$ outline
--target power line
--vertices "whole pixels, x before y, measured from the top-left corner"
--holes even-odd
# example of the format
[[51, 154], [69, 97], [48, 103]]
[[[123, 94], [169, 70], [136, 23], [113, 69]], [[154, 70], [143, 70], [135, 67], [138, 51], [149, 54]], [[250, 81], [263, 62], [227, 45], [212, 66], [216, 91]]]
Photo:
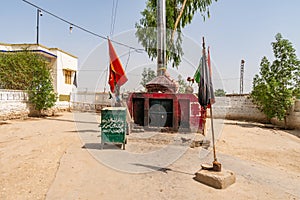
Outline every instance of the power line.
[[113, 30], [112, 34], [114, 34], [115, 25], [117, 16], [118, 2], [118, 0], [116, 0], [115, 14], [113, 24]]
[[116, 19], [117, 13], [118, 4], [118, 0], [116, 0], [116, 2], [115, 4], [115, 0], [113, 0], [112, 10], [111, 19], [111, 26], [110, 35], [111, 37], [114, 33]]
[[130, 56], [130, 48], [129, 51], [127, 61], [125, 66], [125, 70], [126, 70], [129, 62]]
[[110, 33], [110, 38], [112, 35], [113, 26], [114, 12], [115, 4], [115, 0], [112, 1], [112, 6], [111, 19]]
[[[81, 30], [94, 36], [98, 37], [102, 39], [107, 40], [108, 38], [104, 36], [93, 32], [81, 26], [77, 25], [74, 23], [60, 17], [38, 6], [26, 0], [21, 0], [24, 2], [44, 12], [68, 24], [73, 27], [75, 27]], [[143, 49], [136, 48], [120, 42], [112, 40], [109, 40], [112, 42], [119, 45], [135, 50], [136, 52], [141, 53], [141, 51], [146, 51]]]

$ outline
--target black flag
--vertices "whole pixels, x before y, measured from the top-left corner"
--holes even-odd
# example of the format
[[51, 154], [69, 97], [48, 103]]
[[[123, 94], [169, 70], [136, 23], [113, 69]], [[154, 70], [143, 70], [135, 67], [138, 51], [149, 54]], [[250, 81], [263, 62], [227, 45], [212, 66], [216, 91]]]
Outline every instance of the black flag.
[[75, 72], [73, 83], [73, 84], [77, 89], [77, 72]]
[[198, 100], [201, 106], [205, 108], [210, 104], [213, 104], [214, 102], [214, 94], [212, 82], [211, 71], [211, 66], [207, 66], [210, 65], [210, 58], [207, 59], [205, 49], [205, 45], [203, 41], [203, 46], [202, 55], [199, 66], [198, 71], [200, 72], [200, 76], [198, 94]]

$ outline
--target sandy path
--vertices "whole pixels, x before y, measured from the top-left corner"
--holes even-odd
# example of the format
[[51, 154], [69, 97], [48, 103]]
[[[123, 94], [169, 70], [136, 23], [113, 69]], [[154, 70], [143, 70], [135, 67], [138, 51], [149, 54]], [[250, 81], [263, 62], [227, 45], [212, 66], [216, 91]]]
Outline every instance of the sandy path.
[[271, 128], [266, 128], [260, 124], [234, 121], [225, 121], [224, 132], [219, 141], [218, 146], [219, 151], [239, 158], [268, 166], [284, 171], [300, 174], [300, 148], [299, 144], [300, 130], [285, 131]]
[[7, 121], [5, 125], [0, 125], [0, 181], [0, 199], [44, 199], [49, 187], [53, 181], [60, 163], [61, 158], [72, 143], [78, 143], [78, 139], [75, 127], [72, 121], [72, 113], [64, 113], [64, 116], [45, 119], [30, 119], [23, 121], [19, 120]]
[[[136, 174], [121, 172], [110, 168], [95, 159], [94, 153], [116, 153], [122, 150], [99, 150], [97, 145], [89, 149], [80, 148], [84, 145], [75, 130], [79, 130], [73, 122], [73, 113], [65, 113], [60, 117], [46, 119], [19, 121], [9, 121], [8, 124], [0, 125], [0, 154], [1, 158], [0, 199], [132, 199], [275, 199], [300, 199], [300, 192], [297, 187], [300, 183], [300, 139], [284, 131], [264, 128], [256, 124], [231, 121], [226, 121], [220, 138], [217, 145], [218, 157], [224, 168], [234, 171], [237, 175], [237, 180], [235, 184], [224, 190], [217, 190], [204, 185], [193, 180], [194, 174], [200, 168], [200, 164], [212, 158], [211, 154], [203, 158], [199, 158], [201, 148], [189, 148], [182, 157], [169, 166], [167, 170]], [[153, 149], [160, 144], [143, 144], [139, 141], [132, 140], [127, 146], [127, 151], [135, 151], [143, 149]], [[97, 134], [92, 128], [96, 125], [82, 119], [80, 123], [88, 127], [80, 133]], [[156, 169], [156, 166], [148, 165], [140, 165], [145, 168]], [[294, 130], [294, 135], [300, 132]]]

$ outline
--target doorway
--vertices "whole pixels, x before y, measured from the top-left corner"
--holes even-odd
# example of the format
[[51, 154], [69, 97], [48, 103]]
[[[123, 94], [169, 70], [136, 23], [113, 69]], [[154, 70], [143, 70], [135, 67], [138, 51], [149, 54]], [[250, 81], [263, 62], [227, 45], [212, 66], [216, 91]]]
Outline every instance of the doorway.
[[179, 99], [178, 110], [179, 114], [178, 119], [179, 117], [178, 123], [179, 121], [179, 128], [190, 128], [190, 122], [189, 124], [190, 118], [190, 101], [187, 99]]
[[133, 115], [134, 123], [140, 126], [144, 126], [144, 99], [142, 98], [134, 98], [133, 101]]
[[149, 126], [152, 127], [173, 127], [173, 100], [171, 99], [149, 99]]

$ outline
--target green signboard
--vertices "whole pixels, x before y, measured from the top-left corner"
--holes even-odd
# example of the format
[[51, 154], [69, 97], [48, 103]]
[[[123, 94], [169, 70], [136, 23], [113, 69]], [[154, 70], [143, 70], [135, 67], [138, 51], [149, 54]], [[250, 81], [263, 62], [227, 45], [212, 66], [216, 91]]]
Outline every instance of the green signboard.
[[126, 137], [127, 128], [126, 117], [126, 108], [124, 107], [106, 107], [101, 110], [101, 125], [100, 123], [101, 131], [101, 146], [102, 148], [105, 143], [114, 143], [123, 144], [123, 149], [125, 149]]

